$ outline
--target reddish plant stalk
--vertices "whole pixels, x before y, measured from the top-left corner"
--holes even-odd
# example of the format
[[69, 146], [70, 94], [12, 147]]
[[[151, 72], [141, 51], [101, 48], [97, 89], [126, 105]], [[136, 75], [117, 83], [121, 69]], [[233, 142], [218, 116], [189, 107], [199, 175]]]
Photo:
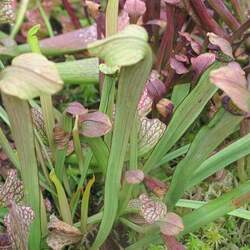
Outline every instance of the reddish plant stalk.
[[200, 21], [202, 25], [206, 30], [214, 33], [224, 38], [228, 38], [228, 36], [225, 32], [212, 17], [211, 17], [205, 4], [202, 0], [190, 0], [192, 4], [192, 6], [196, 13], [199, 17]]
[[190, 0], [183, 0], [184, 5], [186, 10], [188, 13], [192, 18], [192, 19], [197, 25], [201, 26], [201, 23], [199, 18], [193, 9], [192, 4], [191, 6]]
[[173, 48], [173, 42], [175, 35], [175, 24], [174, 20], [175, 12], [175, 7], [171, 6], [173, 5], [166, 4], [167, 24], [167, 26], [162, 39], [158, 53], [156, 67], [158, 71], [160, 71], [163, 63], [167, 63], [169, 61]]
[[230, 38], [231, 41], [235, 41], [234, 40], [239, 38], [243, 35], [245, 31], [249, 29], [250, 25], [250, 17], [246, 22], [241, 25], [232, 35]]
[[233, 31], [238, 29], [240, 27], [240, 23], [237, 20], [228, 9], [225, 5], [223, 1], [221, 0], [208, 0], [208, 1], [211, 6], [217, 13], [222, 19]]
[[159, 19], [160, 15], [160, 0], [156, 0], [154, 1], [150, 0], [146, 0], [146, 11], [144, 15], [143, 16], [143, 22], [145, 23], [151, 20]]
[[181, 30], [186, 21], [187, 15], [187, 13], [185, 12], [179, 11], [179, 8], [178, 11], [176, 13], [176, 30], [177, 32]]
[[[148, 21], [152, 20], [156, 20], [160, 19], [160, 0], [153, 0], [155, 1], [150, 0], [146, 0], [146, 11], [144, 15], [143, 16], [143, 22], [145, 25]], [[159, 46], [159, 27], [154, 25], [146, 25], [145, 27], [148, 32], [149, 35], [154, 37], [154, 46]]]
[[82, 28], [81, 27], [80, 22], [78, 18], [75, 14], [74, 10], [68, 0], [62, 0], [62, 2], [70, 18], [72, 23], [76, 29]]

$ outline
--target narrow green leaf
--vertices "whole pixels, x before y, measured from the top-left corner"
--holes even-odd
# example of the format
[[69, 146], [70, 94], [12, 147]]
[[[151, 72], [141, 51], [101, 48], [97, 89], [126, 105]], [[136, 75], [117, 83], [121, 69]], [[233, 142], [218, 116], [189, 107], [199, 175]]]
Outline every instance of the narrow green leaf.
[[212, 201], [192, 212], [188, 214], [183, 217], [184, 225], [184, 231], [180, 234], [183, 235], [195, 231], [201, 227], [208, 224], [213, 221], [243, 205], [245, 203], [249, 202], [250, 198], [250, 180], [245, 183], [240, 185], [236, 188], [231, 191]]
[[27, 102], [19, 99], [15, 97], [2, 94], [3, 100], [9, 117], [11, 126], [11, 130], [15, 143], [17, 150], [18, 158], [20, 163], [21, 175], [24, 185], [25, 200], [27, 205], [31, 206], [35, 214], [35, 219], [31, 226], [30, 233], [29, 241], [29, 245], [30, 249], [40, 250], [41, 232], [40, 207], [40, 191], [38, 177], [38, 171], [35, 150], [34, 138], [31, 115], [29, 106]]
[[43, 238], [47, 236], [48, 231], [47, 218], [46, 210], [43, 197], [41, 192], [40, 191], [40, 196], [41, 202], [40, 200], [41, 208], [41, 230], [42, 236]]
[[[138, 117], [136, 117], [130, 136], [129, 147], [130, 158], [129, 159], [129, 168], [130, 170], [137, 169], [138, 167]], [[120, 215], [127, 207], [130, 199], [131, 199], [131, 196], [134, 186], [127, 183], [125, 183], [121, 192], [120, 191], [119, 206], [119, 210], [118, 214]]]
[[188, 145], [182, 146], [182, 147], [175, 150], [167, 154], [155, 165], [153, 169], [157, 168], [177, 158], [178, 157], [179, 157], [187, 153], [190, 147], [190, 144], [186, 144]]
[[29, 1], [30, 0], [21, 0], [19, 4], [20, 8], [19, 7], [18, 11], [15, 24], [12, 29], [11, 34], [11, 38], [14, 38], [19, 31], [20, 28], [24, 19], [25, 15], [26, 12], [28, 7]]
[[49, 36], [52, 37], [54, 36], [53, 31], [53, 29], [50, 23], [49, 17], [47, 15], [40, 1], [41, 0], [37, 0], [36, 2], [41, 15], [41, 17], [42, 17], [48, 32]]
[[81, 231], [82, 233], [86, 233], [87, 229], [87, 222], [88, 216], [89, 202], [90, 192], [91, 188], [95, 181], [95, 176], [93, 176], [92, 179], [89, 180], [84, 192], [83, 195], [81, 206]]
[[85, 151], [85, 156], [84, 160], [83, 171], [81, 172], [81, 176], [78, 182], [77, 189], [75, 193], [72, 196], [70, 203], [71, 210], [72, 212], [72, 216], [74, 216], [78, 203], [80, 198], [80, 194], [87, 174], [87, 172], [89, 168], [91, 160], [93, 156], [93, 154], [90, 148], [87, 148]]
[[235, 116], [228, 112], [223, 109], [221, 109], [210, 122], [208, 125], [203, 127], [196, 136], [186, 156], [177, 166], [173, 177], [171, 183], [170, 187], [167, 193], [166, 199], [169, 209], [172, 209], [176, 202], [180, 199], [188, 185], [189, 182], [192, 177], [192, 175], [204, 160], [206, 160], [209, 156], [220, 144], [228, 136], [235, 131], [235, 129], [244, 118], [245, 117], [239, 116]]
[[49, 143], [50, 149], [52, 153], [52, 154], [55, 158], [55, 148], [54, 139], [53, 130], [55, 126], [54, 112], [53, 109], [52, 99], [51, 95], [43, 94], [40, 98], [44, 123], [46, 135]]
[[198, 169], [195, 171], [193, 176], [189, 183], [188, 187], [191, 187], [198, 184], [203, 180], [232, 163], [245, 156], [250, 154], [250, 134], [249, 134], [245, 136], [244, 136], [212, 156], [210, 157], [200, 165]]
[[71, 225], [73, 225], [73, 223], [70, 209], [67, 198], [65, 192], [61, 183], [57, 177], [53, 169], [50, 173], [50, 178], [51, 180], [54, 184], [55, 185], [58, 197], [59, 206], [60, 210], [60, 213], [62, 217], [63, 221]]
[[84, 170], [84, 160], [81, 144], [79, 136], [78, 123], [78, 115], [75, 120], [75, 122], [74, 127], [72, 132], [74, 145], [75, 152], [78, 160], [79, 167], [81, 174]]
[[[177, 202], [176, 206], [178, 207], [182, 207], [187, 208], [197, 209], [201, 207], [206, 204], [208, 203], [204, 201], [193, 200], [181, 199]], [[228, 215], [234, 216], [240, 218], [248, 220], [250, 220], [250, 211], [247, 210], [242, 208], [239, 208], [233, 211], [228, 213]]]
[[217, 87], [210, 83], [209, 77], [210, 71], [218, 67], [221, 63], [214, 63], [202, 76], [199, 81], [197, 86], [193, 90], [178, 107], [165, 132], [161, 139], [154, 149], [149, 158], [144, 166], [144, 171], [149, 172], [162, 158], [173, 146], [181, 137], [202, 111], [204, 107], [217, 90]]
[[6, 112], [3, 108], [4, 107], [0, 106], [0, 117], [10, 128], [10, 124], [8, 116]]
[[20, 166], [17, 156], [14, 151], [10, 145], [8, 140], [4, 134], [1, 128], [0, 129], [0, 144], [3, 150], [15, 167], [20, 170]]
[[102, 138], [90, 138], [84, 137], [82, 140], [87, 143], [90, 147], [96, 160], [98, 165], [103, 173], [106, 174], [107, 168], [108, 159], [109, 155], [109, 150], [106, 144], [103, 140]]
[[[105, 76], [103, 84], [101, 99], [99, 109], [99, 111], [106, 113], [109, 117], [111, 121], [113, 119], [114, 103], [116, 86], [116, 82], [117, 80], [115, 75], [105, 75]], [[112, 136], [112, 130], [111, 132], [106, 135], [105, 134], [104, 140], [107, 144], [110, 147]]]
[[172, 102], [175, 108], [175, 110], [188, 95], [190, 90], [190, 84], [188, 83], [185, 84], [181, 84], [174, 86], [173, 91], [171, 97]]

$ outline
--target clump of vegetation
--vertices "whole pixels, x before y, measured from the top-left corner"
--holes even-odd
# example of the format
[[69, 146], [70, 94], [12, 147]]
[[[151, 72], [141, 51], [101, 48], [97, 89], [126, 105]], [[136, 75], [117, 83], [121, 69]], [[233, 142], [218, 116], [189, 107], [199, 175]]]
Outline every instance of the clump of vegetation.
[[250, 35], [249, 2], [242, 0], [237, 1], [209, 0], [123, 0], [69, 1], [45, 0], [27, 1], [3, 0], [0, 4], [0, 87], [1, 94], [0, 119], [0, 172], [1, 176], [0, 197], [0, 248], [7, 249], [35, 250], [46, 249], [126, 249], [175, 250], [250, 249], [248, 203], [250, 199], [250, 122], [249, 118], [250, 106]]

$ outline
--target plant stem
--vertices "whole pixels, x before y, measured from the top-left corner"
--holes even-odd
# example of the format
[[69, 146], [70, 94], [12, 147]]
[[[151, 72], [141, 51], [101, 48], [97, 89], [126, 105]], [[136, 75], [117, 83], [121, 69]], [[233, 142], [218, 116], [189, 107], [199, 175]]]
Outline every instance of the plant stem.
[[86, 84], [90, 83], [97, 84], [99, 81], [98, 59], [96, 58], [86, 58], [88, 59], [84, 59], [71, 61], [59, 63], [56, 63], [57, 68], [61, 77], [65, 84]]
[[[115, 76], [105, 75], [104, 81], [103, 84], [101, 99], [99, 109], [101, 112], [106, 113], [109, 117], [111, 121], [113, 118], [114, 105], [115, 91], [116, 78]], [[109, 148], [111, 144], [111, 142], [112, 136], [112, 132], [111, 132], [103, 137]]]
[[18, 33], [24, 19], [25, 15], [26, 12], [28, 7], [29, 1], [30, 0], [21, 0], [20, 5], [20, 7], [18, 11], [16, 21], [14, 26], [11, 32], [11, 33], [10, 37], [14, 39], [17, 33]]
[[151, 228], [152, 231], [152, 227], [155, 227], [151, 225], [152, 226], [140, 226], [130, 221], [125, 218], [121, 218], [123, 217], [119, 218], [120, 222], [124, 223], [123, 224], [131, 229], [136, 232], [143, 234], [147, 233]]
[[81, 27], [80, 22], [78, 18], [75, 14], [74, 10], [71, 5], [69, 1], [67, 0], [62, 0], [62, 2], [70, 18], [72, 23], [76, 29], [79, 29]]
[[170, 56], [172, 52], [173, 47], [173, 43], [175, 35], [175, 23], [174, 19], [175, 9], [172, 5], [168, 4], [166, 4], [166, 8], [167, 20], [168, 20], [166, 29], [163, 36], [160, 46], [157, 58], [157, 62], [156, 67], [159, 72], [161, 70], [162, 64], [167, 63], [169, 62]]
[[[73, 53], [85, 50], [87, 45], [92, 42], [96, 41], [97, 37], [96, 25], [91, 25], [91, 26], [73, 31], [67, 33], [44, 39], [38, 42], [41, 49], [42, 54], [49, 56], [56, 56]], [[21, 44], [21, 45], [5, 48], [5, 50], [1, 50], [1, 55], [6, 55], [10, 57], [14, 57], [20, 54], [26, 53], [31, 51], [30, 45], [26, 44]]]
[[242, 23], [244, 19], [242, 10], [240, 5], [239, 0], [231, 0], [231, 3], [236, 13], [238, 20], [240, 20], [241, 24]]
[[86, 2], [86, 0], [82, 0], [83, 4], [83, 8], [84, 14], [89, 24], [91, 24], [90, 15], [89, 17], [88, 8]]
[[83, 167], [83, 171], [81, 171], [81, 176], [78, 183], [76, 192], [73, 195], [70, 202], [70, 205], [72, 213], [72, 216], [73, 218], [76, 211], [77, 206], [79, 201], [82, 188], [84, 184], [84, 182], [86, 178], [87, 172], [89, 168], [91, 160], [93, 156], [93, 154], [90, 148], [87, 148], [86, 150], [84, 162]]
[[228, 9], [222, 0], [208, 0], [208, 1], [211, 6], [218, 14], [222, 19], [233, 31], [238, 29], [240, 27], [240, 23], [237, 20]]
[[204, 28], [208, 31], [212, 32], [224, 38], [227, 38], [228, 36], [225, 32], [218, 24], [210, 15], [207, 8], [202, 0], [190, 0], [192, 4], [192, 6], [196, 13], [199, 17], [201, 23], [203, 27]]
[[196, 25], [201, 26], [200, 18], [197, 15], [194, 10], [190, 1], [191, 0], [183, 0], [183, 2], [185, 6], [185, 8], [192, 19]]
[[37, 5], [39, 9], [41, 15], [43, 19], [47, 29], [49, 36], [52, 37], [54, 36], [54, 33], [48, 17], [45, 12], [40, 1], [41, 0], [37, 0]]
[[243, 35], [246, 30], [250, 28], [250, 18], [244, 23], [236, 30], [235, 31], [231, 36], [230, 40], [233, 41], [239, 38]]
[[[55, 122], [54, 117], [52, 99], [51, 95], [50, 95], [45, 94], [40, 96], [41, 105], [45, 127], [46, 133], [51, 151], [53, 156], [55, 157], [55, 150], [53, 134], [54, 122]], [[31, 49], [33, 53], [36, 53], [41, 54], [41, 52], [38, 39], [36, 35], [40, 27], [39, 25], [35, 25], [28, 31], [28, 35], [27, 39]]]
[[[137, 114], [135, 120], [130, 136], [130, 141], [129, 150], [130, 154], [129, 165], [129, 170], [136, 169], [138, 168], [138, 119]], [[123, 187], [120, 193], [119, 206], [118, 216], [119, 215], [121, 215], [127, 207], [128, 204], [131, 197], [131, 196], [133, 189], [136, 186], [128, 184], [125, 182]]]

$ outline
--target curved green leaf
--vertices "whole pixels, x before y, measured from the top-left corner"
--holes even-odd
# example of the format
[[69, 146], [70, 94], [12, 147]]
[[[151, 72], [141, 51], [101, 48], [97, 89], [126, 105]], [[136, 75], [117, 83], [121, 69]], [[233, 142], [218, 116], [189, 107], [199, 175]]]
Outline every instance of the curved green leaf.
[[144, 58], [147, 53], [148, 49], [145, 43], [148, 39], [148, 35], [142, 27], [135, 25], [128, 25], [123, 31], [107, 38], [93, 43], [88, 46], [88, 50], [93, 56], [97, 56], [103, 59], [110, 67], [120, 66], [127, 66], [132, 65], [137, 63]]
[[27, 100], [46, 94], [54, 94], [59, 91], [63, 87], [63, 83], [59, 75], [56, 65], [45, 57], [39, 54], [35, 53], [27, 53], [16, 57], [12, 62], [12, 65], [7, 68], [1, 72], [0, 79], [0, 88], [2, 92], [9, 95], [17, 97], [21, 99]]
[[55, 185], [58, 197], [58, 199], [61, 215], [63, 219], [63, 221], [71, 225], [73, 224], [71, 213], [67, 198], [65, 192], [61, 183], [55, 173], [53, 169], [50, 173], [50, 178], [51, 180], [54, 184]]

